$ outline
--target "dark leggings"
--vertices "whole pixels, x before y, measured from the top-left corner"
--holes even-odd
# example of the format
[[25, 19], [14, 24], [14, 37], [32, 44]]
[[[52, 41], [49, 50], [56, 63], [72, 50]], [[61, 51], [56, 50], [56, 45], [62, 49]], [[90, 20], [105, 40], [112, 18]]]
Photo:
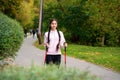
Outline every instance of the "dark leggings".
[[61, 55], [46, 55], [46, 64], [54, 64], [59, 66], [61, 62]]

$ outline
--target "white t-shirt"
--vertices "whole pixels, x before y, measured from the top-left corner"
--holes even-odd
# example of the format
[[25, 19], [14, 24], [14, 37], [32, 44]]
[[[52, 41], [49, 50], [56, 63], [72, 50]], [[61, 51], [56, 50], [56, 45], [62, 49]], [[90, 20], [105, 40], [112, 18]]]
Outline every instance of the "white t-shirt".
[[[56, 47], [59, 41], [59, 36], [57, 30], [53, 31], [51, 29], [49, 36], [49, 41], [50, 39], [49, 46], [47, 54], [52, 55], [57, 55], [61, 54], [61, 50], [60, 50], [61, 47], [65, 47], [62, 45], [64, 45], [65, 39], [63, 34], [60, 30], [59, 32], [61, 37], [60, 44], [60, 48], [59, 47], [58, 51], [56, 51]], [[46, 32], [44, 36], [44, 43], [45, 45], [48, 41], [48, 32]]]

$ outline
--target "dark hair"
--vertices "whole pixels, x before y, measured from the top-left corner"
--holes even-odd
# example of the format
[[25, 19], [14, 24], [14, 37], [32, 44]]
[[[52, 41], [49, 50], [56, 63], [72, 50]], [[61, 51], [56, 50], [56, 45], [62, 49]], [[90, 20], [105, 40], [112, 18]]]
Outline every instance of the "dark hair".
[[50, 20], [49, 25], [50, 30], [51, 28], [51, 23], [54, 21], [56, 21], [58, 25], [58, 22], [56, 18], [54, 18]]
[[[50, 41], [50, 36], [51, 24], [54, 20], [55, 21], [57, 22], [58, 25], [58, 23], [57, 19], [53, 18], [52, 20], [51, 18], [49, 25], [48, 38], [48, 45]], [[61, 38], [58, 28], [56, 28], [58, 33], [59, 39], [59, 41], [56, 47], [56, 51], [58, 51], [60, 43]]]

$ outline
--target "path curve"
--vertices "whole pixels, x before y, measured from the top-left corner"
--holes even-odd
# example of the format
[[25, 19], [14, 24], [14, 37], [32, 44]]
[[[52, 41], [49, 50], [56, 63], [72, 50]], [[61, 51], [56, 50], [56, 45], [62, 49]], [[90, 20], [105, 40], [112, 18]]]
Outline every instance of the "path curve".
[[[29, 37], [25, 38], [23, 43], [20, 49], [17, 53], [18, 54], [15, 59], [15, 64], [19, 65], [20, 66], [28, 66], [28, 67], [33, 64], [40, 66], [41, 66], [45, 65], [43, 64], [44, 56], [45, 51], [39, 49], [33, 46], [33, 44], [37, 39], [35, 36], [34, 40], [32, 36], [27, 36]], [[120, 73], [119, 73], [112, 71], [109, 69], [95, 65], [91, 63], [83, 61], [84, 60], [80, 60], [70, 57], [67, 56], [67, 67], [74, 68], [76, 68], [82, 71], [90, 71], [90, 73], [95, 75], [103, 79], [104, 80], [120, 80]], [[63, 61], [64, 63], [63, 59], [63, 55], [62, 58], [62, 65], [64, 64]]]

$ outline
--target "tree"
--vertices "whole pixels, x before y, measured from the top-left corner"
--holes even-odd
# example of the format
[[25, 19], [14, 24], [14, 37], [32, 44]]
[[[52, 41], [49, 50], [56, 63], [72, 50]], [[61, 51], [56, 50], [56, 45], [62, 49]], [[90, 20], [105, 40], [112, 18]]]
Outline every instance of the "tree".
[[43, 28], [44, 26], [44, 31], [47, 29], [50, 17], [51, 18], [57, 18], [59, 23], [58, 22], [59, 29], [63, 31], [64, 32], [66, 32], [65, 36], [67, 39], [68, 40], [74, 43], [89, 45], [98, 46], [119, 46], [120, 42], [120, 17], [120, 1], [118, 0], [49, 0], [44, 2], [44, 21]]
[[23, 1], [21, 4], [21, 6], [18, 14], [16, 14], [16, 19], [20, 22], [23, 27], [25, 27], [29, 28], [33, 27], [33, 23], [35, 22], [33, 22], [35, 14], [34, 11], [34, 4], [33, 0], [29, 0], [29, 2]]
[[0, 3], [0, 11], [12, 18], [15, 19], [20, 22], [20, 24], [24, 27], [32, 27], [33, 23], [33, 19], [35, 14], [34, 13], [34, 1], [32, 0], [1, 0]]
[[[91, 1], [87, 1], [86, 6], [85, 4], [86, 14], [90, 15], [89, 16], [88, 24], [86, 24], [90, 26], [88, 28], [90, 27], [92, 29], [92, 33], [93, 37], [90, 37], [94, 40], [91, 40], [93, 43], [94, 46], [96, 44], [101, 46], [108, 45], [114, 46], [118, 44], [118, 43], [117, 40], [118, 42], [117, 35], [119, 34], [115, 34], [118, 32], [115, 33], [116, 30], [114, 29], [119, 29], [116, 27], [120, 26], [119, 23], [120, 22], [115, 21], [119, 18], [118, 17], [119, 12], [115, 10], [115, 7], [119, 5], [118, 3], [120, 2], [120, 1], [116, 0], [117, 1], [113, 0], [108, 0], [110, 1], [104, 0], [98, 0], [100, 1], [94, 0], [89, 0]], [[111, 37], [111, 38], [109, 37], [110, 35]], [[109, 6], [106, 6], [107, 5]]]
[[19, 11], [21, 4], [22, 1], [23, 3], [23, 0], [0, 0], [0, 11], [2, 12], [10, 17], [14, 18], [15, 20], [16, 15]]

